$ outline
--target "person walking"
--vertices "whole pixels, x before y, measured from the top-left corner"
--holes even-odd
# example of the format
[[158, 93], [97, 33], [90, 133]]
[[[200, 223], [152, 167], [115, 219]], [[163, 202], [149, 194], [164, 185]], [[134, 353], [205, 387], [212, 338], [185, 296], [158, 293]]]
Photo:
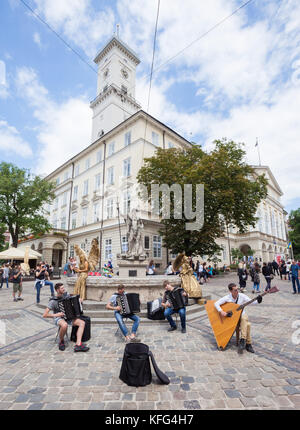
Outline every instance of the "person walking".
[[273, 271], [274, 275], [277, 274], [279, 276], [280, 275], [279, 270], [279, 266], [278, 264], [274, 259], [272, 263]]
[[266, 265], [268, 264], [264, 262], [263, 265], [262, 272], [264, 276], [267, 283], [267, 285], [265, 289], [265, 291], [268, 291], [271, 287], [272, 273], [269, 267], [269, 266]]
[[7, 288], [9, 288], [9, 284], [8, 283], [10, 268], [8, 263], [6, 263], [3, 268], [3, 270], [1, 282], [0, 288], [4, 287], [3, 286], [4, 281], [5, 282], [7, 286]]
[[[20, 300], [21, 301], [23, 301], [23, 298], [21, 298], [22, 290], [22, 277], [21, 266], [16, 264], [13, 268], [12, 273], [13, 293], [13, 301], [16, 302]], [[18, 292], [18, 296], [16, 299], [16, 295]]]
[[[298, 290], [298, 294], [300, 294], [300, 290], [299, 275], [299, 266], [295, 260], [294, 260], [292, 264], [290, 269], [291, 271], [291, 276], [293, 288], [293, 294], [297, 294], [297, 290]], [[297, 288], [296, 290], [296, 286], [297, 284]]]
[[291, 262], [289, 260], [286, 265], [286, 272], [288, 276], [288, 281], [291, 281], [290, 270], [291, 266]]
[[252, 293], [254, 294], [255, 292], [260, 293], [260, 278], [259, 274], [260, 270], [258, 263], [257, 265], [256, 263], [252, 269], [252, 271], [253, 277], [252, 275], [253, 285], [253, 289]]

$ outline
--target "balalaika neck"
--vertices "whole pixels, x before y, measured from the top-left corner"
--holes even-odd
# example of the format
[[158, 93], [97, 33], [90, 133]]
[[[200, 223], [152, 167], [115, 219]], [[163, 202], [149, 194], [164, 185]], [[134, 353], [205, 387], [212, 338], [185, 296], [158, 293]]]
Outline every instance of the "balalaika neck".
[[[249, 301], [244, 304], [240, 305], [237, 309], [238, 310], [243, 310], [246, 306], [251, 304], [252, 303], [256, 300], [257, 300], [257, 297]], [[259, 295], [262, 297], [267, 294], [267, 292], [265, 292]]]

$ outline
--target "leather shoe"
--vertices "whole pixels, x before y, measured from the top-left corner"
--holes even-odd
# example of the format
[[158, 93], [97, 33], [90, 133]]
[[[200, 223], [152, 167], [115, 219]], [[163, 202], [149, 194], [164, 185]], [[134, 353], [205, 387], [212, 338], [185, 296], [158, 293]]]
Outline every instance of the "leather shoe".
[[246, 343], [245, 339], [241, 339], [239, 343], [238, 349], [238, 353], [241, 354], [242, 354], [244, 349], [245, 349]]
[[181, 331], [182, 333], [186, 333], [186, 329], [184, 328], [182, 328]]
[[177, 329], [177, 326], [173, 327], [171, 327], [168, 329], [168, 333], [169, 332], [173, 331]]
[[255, 352], [251, 344], [246, 344], [246, 350], [249, 352], [254, 353]]

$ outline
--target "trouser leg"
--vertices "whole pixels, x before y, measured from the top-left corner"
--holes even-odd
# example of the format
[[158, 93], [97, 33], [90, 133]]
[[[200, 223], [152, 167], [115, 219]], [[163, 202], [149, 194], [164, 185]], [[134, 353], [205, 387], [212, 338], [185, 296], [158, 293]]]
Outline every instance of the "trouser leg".
[[115, 317], [119, 325], [121, 331], [125, 337], [128, 335], [128, 331], [126, 326], [123, 320], [123, 318], [120, 314], [119, 312], [115, 312]]
[[242, 339], [245, 339], [247, 344], [251, 344], [251, 337], [250, 333], [251, 325], [249, 321], [248, 322], [248, 317], [246, 314], [242, 314], [240, 322], [241, 336]]
[[174, 312], [172, 308], [167, 308], [164, 313], [165, 316], [169, 323], [170, 323], [171, 327], [176, 327], [176, 325], [172, 317], [171, 316]]

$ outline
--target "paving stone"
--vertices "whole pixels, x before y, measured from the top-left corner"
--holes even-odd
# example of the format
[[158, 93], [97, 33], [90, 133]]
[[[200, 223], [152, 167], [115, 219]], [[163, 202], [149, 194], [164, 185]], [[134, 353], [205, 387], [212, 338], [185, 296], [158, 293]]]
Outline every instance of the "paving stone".
[[293, 386], [283, 386], [283, 388], [287, 393], [291, 395], [292, 394], [300, 394], [300, 390], [296, 388]]
[[240, 400], [244, 406], [248, 408], [249, 407], [256, 407], [258, 406], [256, 400], [252, 398], [246, 397], [241, 397]]
[[200, 401], [194, 400], [192, 401], [184, 401], [184, 409], [190, 409], [194, 410], [197, 409], [201, 409], [199, 402]]
[[239, 398], [241, 397], [241, 393], [239, 391], [235, 390], [224, 390], [225, 393], [227, 397], [232, 398]]

